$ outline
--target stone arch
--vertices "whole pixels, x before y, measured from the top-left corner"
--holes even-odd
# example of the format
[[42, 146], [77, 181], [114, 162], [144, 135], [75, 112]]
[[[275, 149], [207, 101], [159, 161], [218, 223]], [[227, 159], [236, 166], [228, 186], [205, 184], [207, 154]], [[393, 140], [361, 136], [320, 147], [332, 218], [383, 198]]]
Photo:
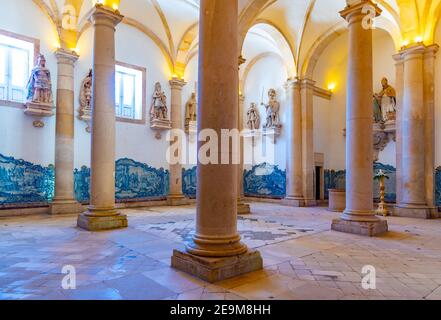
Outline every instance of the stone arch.
[[[312, 79], [314, 70], [317, 63], [327, 46], [341, 35], [347, 32], [347, 24], [343, 19], [342, 21], [334, 25], [319, 37], [309, 49], [299, 68], [301, 77], [308, 79]], [[387, 19], [379, 17], [376, 22], [376, 27], [385, 31], [389, 34], [394, 42], [395, 47], [398, 51], [401, 46], [401, 34], [397, 26], [392, 23]]]

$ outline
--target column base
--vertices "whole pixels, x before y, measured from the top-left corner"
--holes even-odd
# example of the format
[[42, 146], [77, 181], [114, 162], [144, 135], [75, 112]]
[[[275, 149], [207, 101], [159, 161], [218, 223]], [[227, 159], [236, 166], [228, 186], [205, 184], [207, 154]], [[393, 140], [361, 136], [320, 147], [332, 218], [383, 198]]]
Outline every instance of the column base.
[[238, 201], [237, 207], [237, 211], [238, 215], [247, 215], [251, 214], [251, 210], [250, 205], [245, 203], [241, 201]]
[[435, 219], [440, 217], [440, 213], [438, 211], [435, 207], [421, 206], [415, 206], [407, 205], [403, 204], [405, 205], [398, 205], [393, 209], [392, 214], [393, 216], [402, 217], [414, 218], [423, 219]]
[[305, 201], [303, 198], [291, 197], [287, 197], [282, 200], [282, 205], [294, 207], [304, 207], [305, 205]]
[[189, 203], [188, 199], [183, 195], [169, 195], [167, 198], [167, 205], [170, 206], [179, 206], [188, 205]]
[[243, 254], [237, 256], [210, 258], [196, 256], [188, 253], [175, 250], [171, 259], [171, 266], [178, 270], [194, 276], [210, 283], [213, 283], [239, 276], [251, 272], [257, 271], [263, 269], [263, 261], [260, 252], [250, 250]]
[[77, 214], [82, 212], [83, 211], [83, 207], [81, 204], [74, 200], [59, 200], [55, 199], [50, 205], [50, 214], [52, 215], [67, 214]]
[[304, 206], [307, 207], [314, 207], [318, 205], [318, 203], [316, 199], [304, 199]]
[[77, 225], [80, 228], [90, 231], [101, 231], [117, 229], [124, 228], [128, 227], [128, 221], [126, 215], [120, 214], [115, 211], [110, 211], [108, 215], [101, 211], [99, 215], [93, 212], [89, 211], [84, 213], [83, 213], [78, 216]]
[[346, 220], [341, 218], [333, 220], [331, 228], [332, 230], [340, 232], [355, 234], [372, 237], [386, 233], [388, 230], [388, 224], [386, 220], [377, 219], [376, 221], [356, 221]]

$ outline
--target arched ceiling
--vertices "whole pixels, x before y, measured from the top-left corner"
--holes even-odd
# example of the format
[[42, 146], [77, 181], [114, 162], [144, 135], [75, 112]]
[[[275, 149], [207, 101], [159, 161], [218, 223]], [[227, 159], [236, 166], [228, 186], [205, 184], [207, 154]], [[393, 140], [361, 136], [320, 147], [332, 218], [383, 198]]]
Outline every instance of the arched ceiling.
[[[242, 47], [249, 31], [264, 33], [279, 45], [279, 55], [284, 59], [288, 56], [292, 56], [291, 64], [294, 69], [290, 74], [304, 74], [309, 67], [311, 59], [314, 59], [316, 52], [334, 36], [344, 31], [345, 23], [338, 13], [346, 6], [346, 0], [239, 0], [239, 46], [242, 54]], [[198, 44], [198, 24], [200, 0], [121, 0], [119, 10], [125, 17], [123, 22], [143, 32], [155, 42], [161, 50], [169, 63], [171, 74], [182, 75], [189, 60], [197, 54]], [[404, 44], [423, 39], [426, 44], [432, 44], [434, 31], [441, 13], [441, 0], [375, 0], [383, 11], [381, 17], [376, 19], [376, 26], [388, 31], [395, 43], [397, 50]], [[77, 42], [83, 31], [89, 27], [87, 20], [88, 14], [97, 0], [32, 0], [47, 16], [56, 28], [60, 38], [60, 46], [69, 49], [75, 48]], [[66, 22], [76, 22], [72, 28], [63, 28]], [[244, 57], [251, 61], [257, 57]], [[264, 51], [257, 55], [265, 55]]]

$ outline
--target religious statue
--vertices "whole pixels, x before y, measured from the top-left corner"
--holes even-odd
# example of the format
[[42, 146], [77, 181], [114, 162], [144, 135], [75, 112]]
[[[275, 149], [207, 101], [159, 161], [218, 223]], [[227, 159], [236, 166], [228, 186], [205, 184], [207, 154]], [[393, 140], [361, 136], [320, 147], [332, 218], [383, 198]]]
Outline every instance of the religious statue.
[[43, 54], [39, 54], [37, 58], [37, 64], [32, 70], [30, 78], [27, 85], [27, 102], [35, 104], [48, 105], [52, 106], [53, 104], [52, 86], [50, 70], [46, 67], [46, 60]]
[[247, 125], [250, 130], [258, 130], [260, 127], [260, 117], [259, 112], [255, 103], [251, 103], [250, 107], [247, 112]]
[[394, 88], [388, 84], [388, 78], [383, 78], [381, 82], [382, 84], [382, 91], [374, 95], [374, 121], [377, 123], [381, 122], [394, 121], [396, 118], [396, 92]]
[[83, 110], [89, 110], [91, 109], [92, 95], [92, 69], [90, 69], [88, 74], [86, 77], [82, 82], [80, 90], [80, 105]]
[[151, 115], [151, 119], [154, 120], [167, 120], [168, 118], [167, 98], [162, 88], [161, 84], [158, 81], [155, 85], [155, 91], [153, 95], [151, 109], [150, 113]]
[[189, 126], [190, 122], [196, 122], [197, 120], [197, 106], [196, 93], [192, 93], [191, 97], [188, 101], [186, 105], [186, 111], [185, 120], [185, 124]]
[[90, 132], [90, 122], [92, 115], [91, 107], [92, 99], [92, 69], [90, 69], [87, 75], [81, 84], [79, 101], [80, 101], [79, 115], [79, 119], [84, 121], [89, 125], [86, 129], [87, 132]]
[[277, 100], [277, 94], [275, 89], [270, 89], [268, 92], [269, 102], [266, 104], [262, 102], [262, 105], [265, 106], [267, 115], [266, 120], [265, 126], [263, 127], [268, 129], [271, 128], [279, 128], [281, 127], [280, 120], [279, 111], [280, 113], [280, 104]]

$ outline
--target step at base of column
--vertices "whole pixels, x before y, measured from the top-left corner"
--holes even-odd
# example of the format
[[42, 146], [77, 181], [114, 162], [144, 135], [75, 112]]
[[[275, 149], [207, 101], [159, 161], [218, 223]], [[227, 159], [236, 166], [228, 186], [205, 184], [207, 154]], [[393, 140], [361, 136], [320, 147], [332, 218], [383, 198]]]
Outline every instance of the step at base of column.
[[237, 256], [229, 257], [207, 258], [192, 255], [186, 252], [182, 252], [175, 250], [171, 260], [172, 267], [176, 269], [201, 279], [210, 283], [213, 283], [232, 278], [248, 273], [264, 269], [263, 268], [263, 261], [260, 252], [251, 250], [244, 254]]
[[73, 200], [71, 201], [60, 201], [54, 200], [50, 205], [50, 209], [49, 213], [52, 215], [69, 214], [77, 214], [83, 212], [84, 210], [83, 206], [79, 203]]
[[79, 215], [77, 222], [77, 227], [90, 231], [103, 231], [108, 230], [119, 229], [128, 227], [128, 223], [127, 216], [120, 214], [109, 216], [97, 216], [89, 215], [86, 213], [82, 213], [84, 214]]
[[190, 201], [184, 196], [171, 196], [167, 197], [167, 205], [170, 206], [182, 206], [190, 204]]
[[238, 215], [247, 215], [251, 214], [251, 209], [249, 204], [244, 203], [240, 202], [239, 204], [238, 202], [237, 211]]
[[360, 235], [367, 236], [371, 237], [381, 235], [388, 231], [388, 224], [386, 220], [380, 220], [373, 222], [368, 222], [350, 221], [339, 219], [335, 219], [332, 223], [331, 229], [335, 231]]
[[404, 207], [396, 206], [392, 211], [392, 215], [398, 217], [416, 218], [421, 219], [435, 219], [440, 217], [440, 214], [436, 208], [424, 207]]

